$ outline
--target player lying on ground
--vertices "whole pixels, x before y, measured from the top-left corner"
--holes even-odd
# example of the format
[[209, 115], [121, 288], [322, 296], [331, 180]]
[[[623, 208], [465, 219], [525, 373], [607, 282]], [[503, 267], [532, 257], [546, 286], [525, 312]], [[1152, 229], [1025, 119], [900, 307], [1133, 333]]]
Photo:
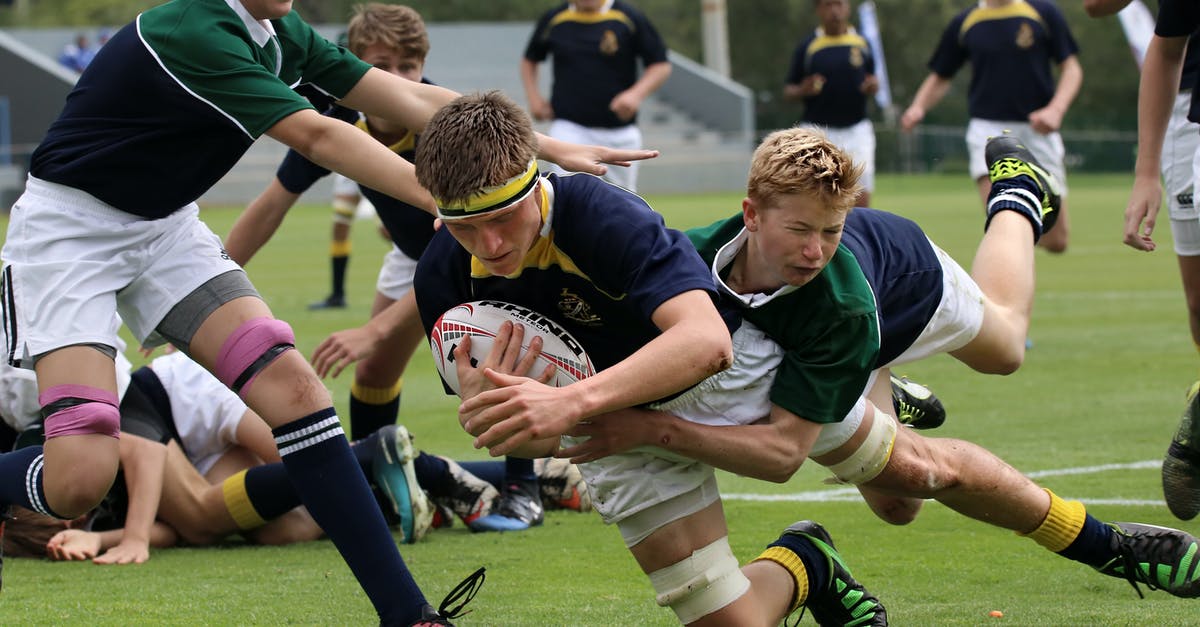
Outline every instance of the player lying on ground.
[[[724, 387], [749, 390], [737, 406], [725, 406], [723, 388], [709, 394], [708, 404], [721, 409], [705, 424], [668, 412], [633, 409], [593, 419], [570, 432], [586, 441], [559, 453], [582, 463], [650, 444], [741, 474], [782, 483], [809, 457], [829, 468], [840, 481], [856, 485], [878, 517], [897, 525], [913, 521], [925, 499], [934, 499], [967, 516], [1015, 531], [1065, 557], [1088, 564], [1103, 573], [1185, 597], [1200, 596], [1196, 539], [1183, 531], [1133, 523], [1103, 523], [1089, 515], [1080, 501], [1066, 501], [1043, 489], [982, 447], [960, 440], [927, 437], [897, 426], [895, 418], [878, 409], [890, 402], [888, 367], [945, 352], [980, 372], [1006, 374], [1020, 366], [1033, 301], [1034, 245], [1044, 228], [1052, 226], [1057, 203], [1049, 177], [1016, 139], [1006, 135], [989, 141], [988, 162], [993, 183], [986, 226], [970, 275], [927, 238], [915, 223], [890, 213], [851, 207], [856, 185], [849, 157], [813, 130], [792, 129], [773, 133], [756, 149], [742, 215], [689, 232], [729, 299], [741, 305], [747, 323], [735, 335], [735, 350], [755, 351], [764, 385], [755, 390], [743, 381], [723, 380]], [[736, 341], [760, 330], [771, 340], [763, 344]], [[880, 325], [877, 343], [870, 332], [877, 310]], [[869, 398], [856, 401], [866, 385]]]
[[[557, 389], [505, 372], [526, 372], [541, 343], [518, 363], [516, 351], [492, 353], [472, 368], [468, 341], [456, 350], [463, 427], [494, 454], [548, 455], [558, 448], [559, 435], [578, 422], [608, 410], [665, 399], [728, 367], [732, 359], [729, 331], [713, 303], [716, 285], [692, 246], [636, 195], [593, 176], [538, 175], [530, 119], [515, 103], [496, 92], [459, 98], [438, 112], [423, 133], [416, 160], [418, 179], [435, 195], [444, 224], [418, 264], [414, 287], [425, 328], [429, 329], [446, 310], [473, 299], [499, 300], [539, 311], [569, 332], [586, 350], [597, 371], [596, 375]], [[581, 466], [597, 510], [620, 530], [626, 545], [657, 591], [659, 604], [673, 608], [682, 623], [701, 625], [732, 624], [775, 624], [802, 604], [824, 622], [886, 624], [884, 607], [849, 575], [823, 528], [805, 520], [789, 528], [756, 560], [740, 569], [729, 547], [723, 510], [711, 466], [673, 455], [629, 452]], [[501, 336], [522, 336], [524, 331], [505, 322]], [[477, 414], [467, 407], [480, 401], [491, 408]], [[490, 390], [498, 382], [517, 384]]]

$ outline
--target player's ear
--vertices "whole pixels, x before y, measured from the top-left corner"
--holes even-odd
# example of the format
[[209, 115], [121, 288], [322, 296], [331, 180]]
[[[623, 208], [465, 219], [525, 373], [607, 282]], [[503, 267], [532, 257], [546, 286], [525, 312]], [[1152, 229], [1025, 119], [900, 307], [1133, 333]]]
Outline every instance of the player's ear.
[[759, 218], [759, 208], [757, 202], [748, 197], [744, 197], [742, 202], [743, 220], [746, 227], [749, 231], [753, 232], [758, 230]]

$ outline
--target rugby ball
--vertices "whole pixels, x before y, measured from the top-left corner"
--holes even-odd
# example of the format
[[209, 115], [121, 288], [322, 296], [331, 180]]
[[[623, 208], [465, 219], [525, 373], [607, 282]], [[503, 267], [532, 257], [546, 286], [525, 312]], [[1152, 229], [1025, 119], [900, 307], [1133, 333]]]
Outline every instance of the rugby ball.
[[456, 393], [460, 392], [453, 352], [465, 335], [471, 338], [470, 357], [473, 366], [487, 357], [492, 348], [494, 339], [505, 321], [524, 326], [522, 357], [526, 354], [533, 337], [541, 337], [543, 341], [542, 351], [530, 372], [524, 374], [532, 376], [540, 374], [548, 363], [556, 367], [555, 375], [548, 385], [561, 387], [593, 375], [595, 371], [591, 361], [580, 343], [555, 321], [523, 306], [501, 301], [481, 300], [458, 305], [443, 313], [434, 324], [429, 338], [436, 368], [448, 386]]

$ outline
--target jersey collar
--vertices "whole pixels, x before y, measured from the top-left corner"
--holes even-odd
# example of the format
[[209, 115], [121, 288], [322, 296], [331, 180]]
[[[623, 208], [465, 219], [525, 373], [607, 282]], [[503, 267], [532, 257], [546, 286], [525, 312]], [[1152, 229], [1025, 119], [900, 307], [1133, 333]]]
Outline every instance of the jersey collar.
[[749, 232], [743, 227], [737, 236], [722, 246], [715, 255], [711, 270], [714, 279], [723, 292], [739, 301], [745, 308], [758, 308], [797, 289], [795, 286], [785, 285], [771, 294], [756, 293], [746, 294], [741, 294], [735, 291], [726, 284], [721, 275], [721, 271], [732, 263], [745, 244], [749, 237]]

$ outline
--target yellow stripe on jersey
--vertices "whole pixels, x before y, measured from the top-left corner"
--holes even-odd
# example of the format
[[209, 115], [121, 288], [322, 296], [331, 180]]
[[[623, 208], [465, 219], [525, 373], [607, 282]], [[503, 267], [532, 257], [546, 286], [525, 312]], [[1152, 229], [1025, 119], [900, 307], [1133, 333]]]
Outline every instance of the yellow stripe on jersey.
[[[388, 146], [389, 150], [397, 154], [413, 150], [416, 143], [416, 134], [411, 131], [406, 130], [405, 135], [399, 140]], [[370, 130], [365, 117], [360, 114], [359, 119], [355, 122], [355, 126], [361, 130], [370, 134]]]
[[816, 37], [809, 45], [806, 50], [806, 56], [810, 58], [817, 52], [826, 48], [843, 46], [867, 49], [868, 45], [865, 38], [855, 33], [848, 33], [835, 36], [823, 35]]
[[599, 12], [584, 12], [568, 9], [555, 15], [547, 24], [547, 30], [559, 24], [569, 22], [592, 24], [607, 21], [617, 21], [623, 23], [632, 31], [636, 31], [636, 27], [633, 21], [622, 11], [612, 9]]
[[964, 20], [959, 32], [960, 40], [971, 27], [983, 21], [998, 20], [1025, 17], [1046, 26], [1039, 13], [1033, 7], [1023, 0], [1017, 0], [1010, 4], [1000, 7], [990, 7], [980, 6], [972, 10]]

